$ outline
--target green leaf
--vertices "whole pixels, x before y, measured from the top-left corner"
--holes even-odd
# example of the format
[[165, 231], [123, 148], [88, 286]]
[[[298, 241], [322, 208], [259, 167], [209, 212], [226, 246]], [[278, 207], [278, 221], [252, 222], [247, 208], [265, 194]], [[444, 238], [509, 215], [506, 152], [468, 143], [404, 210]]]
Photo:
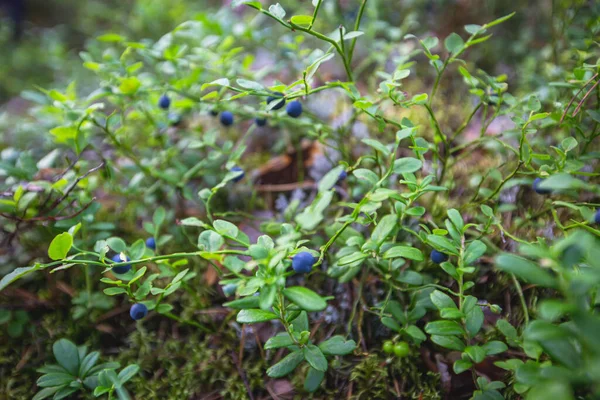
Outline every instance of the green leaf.
[[282, 6], [278, 3], [274, 4], [276, 5], [271, 5], [269, 8], [269, 12], [272, 14], [277, 18], [281, 20], [285, 17], [286, 13]]
[[103, 42], [121, 42], [125, 40], [125, 37], [122, 36], [114, 33], [109, 33], [97, 37], [97, 40]]
[[425, 332], [431, 335], [447, 336], [460, 335], [464, 334], [464, 330], [457, 322], [451, 321], [436, 321], [428, 323], [425, 327]]
[[384, 259], [396, 258], [400, 257], [409, 259], [417, 261], [423, 261], [424, 257], [422, 253], [419, 249], [413, 247], [405, 246], [394, 246], [386, 251], [383, 255]]
[[381, 320], [382, 324], [391, 329], [397, 332], [401, 332], [402, 331], [402, 327], [398, 323], [397, 321], [391, 318], [387, 317], [383, 317]]
[[134, 77], [127, 77], [122, 79], [120, 84], [119, 87], [120, 92], [124, 94], [133, 94], [138, 91], [141, 85], [141, 83], [138, 78]]
[[474, 241], [470, 243], [467, 247], [465, 251], [464, 258], [464, 264], [469, 265], [473, 263], [483, 255], [484, 255], [488, 247], [484, 243], [478, 240], [474, 240]]
[[118, 377], [119, 380], [122, 384], [128, 381], [139, 372], [140, 368], [139, 366], [135, 364], [130, 364], [132, 365], [129, 365], [119, 372]]
[[166, 210], [162, 207], [158, 207], [155, 211], [153, 215], [153, 223], [156, 228], [160, 227], [163, 223], [165, 219], [166, 215]]
[[502, 353], [508, 350], [508, 348], [506, 344], [500, 341], [490, 341], [482, 346], [486, 353], [486, 355], [493, 355]]
[[497, 321], [496, 326], [502, 333], [507, 339], [515, 340], [518, 338], [518, 334], [516, 329], [507, 321], [503, 319], [501, 319]]
[[328, 365], [327, 361], [320, 348], [312, 344], [308, 344], [302, 348], [304, 357], [310, 365], [314, 368], [319, 371], [323, 371], [323, 372], [327, 370]]
[[59, 386], [55, 386], [53, 387], [48, 387], [41, 390], [31, 399], [33, 400], [42, 400], [54, 395], [60, 388]]
[[238, 85], [245, 89], [254, 90], [259, 91], [264, 90], [264, 86], [257, 82], [244, 79], [237, 79], [236, 82]]
[[212, 252], [219, 250], [225, 242], [222, 236], [217, 233], [218, 232], [208, 230], [201, 233], [198, 238], [198, 248], [205, 251]]
[[277, 318], [277, 315], [272, 312], [259, 309], [245, 309], [240, 311], [237, 315], [236, 321], [239, 323], [246, 323], [250, 324], [269, 321]]
[[64, 259], [67, 255], [72, 246], [73, 242], [73, 236], [67, 232], [63, 232], [55, 237], [50, 244], [48, 251], [48, 256], [53, 260], [60, 260]]
[[394, 161], [393, 169], [394, 173], [398, 174], [413, 173], [421, 169], [422, 167], [422, 162], [418, 159], [412, 158], [406, 157], [408, 158], [401, 158]]
[[548, 380], [544, 380], [543, 382], [535, 385], [528, 391], [526, 400], [546, 400], [551, 399], [570, 400], [574, 400], [572, 389], [568, 383], [560, 380], [556, 381]]
[[319, 371], [311, 367], [309, 367], [306, 378], [304, 384], [304, 388], [307, 392], [311, 393], [317, 390], [324, 378], [325, 374], [323, 371]]
[[391, 214], [383, 217], [372, 232], [371, 239], [374, 242], [379, 246], [390, 234], [397, 225], [397, 214]]
[[66, 373], [50, 373], [41, 376], [36, 382], [37, 386], [42, 387], [47, 387], [68, 385], [68, 384], [76, 379], [74, 376]]
[[289, 300], [297, 305], [302, 309], [308, 311], [320, 311], [324, 310], [327, 306], [326, 302], [323, 298], [313, 291], [304, 287], [297, 286], [295, 287], [290, 287], [283, 290], [283, 295]]
[[22, 267], [17, 268], [12, 271], [4, 276], [0, 281], [0, 292], [10, 284], [24, 276], [25, 276], [40, 269], [47, 268], [42, 264], [35, 264], [34, 266]]
[[121, 287], [111, 287], [103, 290], [104, 293], [109, 296], [112, 296], [120, 294], [127, 293], [126, 289]]
[[296, 25], [308, 27], [312, 22], [314, 18], [310, 15], [295, 15], [297, 16], [292, 16], [290, 19], [291, 23], [295, 24]]
[[461, 340], [455, 336], [446, 336], [432, 335], [431, 338], [432, 341], [442, 347], [447, 348], [453, 350], [460, 351], [464, 350], [465, 346]]
[[482, 347], [478, 346], [467, 346], [464, 351], [475, 364], [482, 362], [485, 358], [486, 354], [485, 350]]
[[484, 316], [483, 312], [481, 308], [477, 303], [477, 299], [472, 296], [467, 296], [464, 301], [462, 307], [462, 311], [465, 315], [465, 324], [467, 331], [471, 337], [475, 336], [478, 333], [482, 326], [484, 321]]
[[303, 351], [299, 350], [289, 354], [276, 364], [270, 367], [267, 371], [267, 376], [274, 378], [280, 378], [285, 376], [292, 372], [304, 359]]
[[244, 309], [259, 308], [259, 298], [256, 296], [249, 296], [242, 298], [224, 303], [223, 306], [228, 307], [234, 309]]
[[409, 325], [409, 326], [405, 328], [405, 332], [415, 340], [415, 341], [420, 342], [426, 340], [426, 336], [421, 329], [414, 325]]
[[79, 369], [79, 354], [76, 345], [72, 342], [66, 339], [60, 339], [53, 344], [53, 353], [58, 363], [70, 373], [77, 376]]
[[457, 360], [454, 364], [453, 369], [456, 374], [459, 374], [471, 368], [473, 364], [469, 361], [464, 360], [460, 359], [461, 360]]
[[556, 279], [550, 273], [534, 263], [524, 258], [511, 254], [504, 253], [496, 257], [496, 267], [501, 270], [508, 273], [512, 273], [522, 280], [531, 283], [551, 288], [555, 288], [557, 285]]
[[288, 333], [282, 333], [268, 339], [264, 346], [265, 350], [273, 349], [290, 346], [294, 345], [294, 342]]
[[459, 35], [455, 33], [451, 33], [444, 41], [444, 45], [447, 51], [453, 54], [455, 54], [459, 51], [463, 49], [464, 45], [464, 41]]
[[463, 218], [462, 217], [460, 213], [455, 209], [449, 209], [447, 212], [449, 218], [459, 232], [462, 233], [464, 226]]
[[319, 192], [327, 191], [334, 187], [334, 185], [338, 182], [340, 174], [344, 170], [344, 166], [339, 166], [332, 169], [323, 177], [319, 183], [318, 188]]
[[355, 349], [356, 345], [355, 340], [350, 340], [346, 341], [342, 336], [337, 335], [319, 344], [319, 347], [324, 354], [329, 355], [345, 355], [351, 353]]
[[433, 304], [440, 310], [447, 308], [451, 308], [458, 309], [454, 301], [451, 297], [442, 292], [438, 290], [434, 290], [430, 295], [430, 298]]
[[237, 237], [239, 231], [237, 227], [233, 224], [227, 221], [221, 220], [215, 220], [213, 224], [213, 225], [215, 229], [219, 234], [233, 238]]
[[442, 236], [434, 235], [428, 235], [427, 240], [430, 244], [438, 250], [456, 255], [458, 255], [458, 251], [452, 242], [448, 239]]

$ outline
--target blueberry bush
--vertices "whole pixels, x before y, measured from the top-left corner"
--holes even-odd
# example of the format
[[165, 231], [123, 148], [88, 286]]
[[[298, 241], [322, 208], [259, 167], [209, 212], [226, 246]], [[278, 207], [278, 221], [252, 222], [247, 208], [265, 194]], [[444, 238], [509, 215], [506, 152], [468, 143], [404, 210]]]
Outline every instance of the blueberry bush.
[[[0, 328], [24, 351], [2, 350], [2, 388], [12, 398], [89, 398], [102, 396], [121, 399], [246, 398], [593, 399], [600, 396], [600, 53], [600, 3], [553, 0], [546, 44], [506, 39], [514, 30], [528, 32], [522, 12], [534, 17], [543, 3], [512, 12], [502, 2], [486, 20], [474, 20], [450, 30], [442, 25], [422, 28], [430, 11], [408, 1], [405, 17], [396, 22], [401, 3], [357, 0], [350, 6], [327, 0], [266, 2], [234, 0], [228, 7], [198, 15], [156, 40], [138, 39], [125, 32], [102, 34], [79, 55], [91, 75], [84, 91], [74, 81], [64, 87], [26, 92], [33, 103], [27, 124], [11, 124], [10, 133], [31, 138], [27, 144], [8, 146], [1, 153], [2, 193], [0, 204], [5, 263], [0, 284]], [[101, 353], [74, 344], [77, 340], [102, 349], [113, 361], [94, 367]]]

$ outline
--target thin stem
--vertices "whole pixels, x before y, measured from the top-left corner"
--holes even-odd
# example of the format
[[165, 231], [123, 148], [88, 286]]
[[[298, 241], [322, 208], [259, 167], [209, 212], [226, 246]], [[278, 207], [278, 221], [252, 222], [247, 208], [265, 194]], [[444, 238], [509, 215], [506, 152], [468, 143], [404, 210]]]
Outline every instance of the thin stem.
[[[360, 7], [356, 18], [354, 27], [354, 31], [358, 31], [360, 27], [360, 23], [362, 19], [365, 8], [368, 0], [363, 0]], [[353, 38], [351, 43], [348, 55], [348, 59], [351, 64], [352, 61], [354, 50], [358, 37], [354, 37], [356, 38]]]
[[525, 324], [527, 326], [529, 322], [529, 318], [528, 309], [524, 295], [520, 284], [516, 278], [514, 274], [511, 273], [511, 278], [514, 284], [516, 289], [523, 309]]
[[309, 31], [311, 30], [313, 25], [316, 20], [320, 7], [322, 3], [322, 0], [318, 0], [318, 2], [313, 13], [312, 19], [310, 24], [309, 25], [308, 29]]

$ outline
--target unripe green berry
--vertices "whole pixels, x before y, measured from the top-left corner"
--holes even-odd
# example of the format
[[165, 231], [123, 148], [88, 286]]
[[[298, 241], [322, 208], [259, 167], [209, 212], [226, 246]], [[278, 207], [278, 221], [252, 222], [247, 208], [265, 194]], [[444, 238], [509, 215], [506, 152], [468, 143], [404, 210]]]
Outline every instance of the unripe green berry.
[[393, 351], [396, 356], [401, 358], [406, 357], [409, 353], [409, 346], [407, 342], [402, 341], [394, 345]]
[[394, 349], [394, 345], [393, 342], [388, 340], [389, 341], [385, 341], [383, 345], [383, 350], [384, 352], [389, 354], [393, 353]]

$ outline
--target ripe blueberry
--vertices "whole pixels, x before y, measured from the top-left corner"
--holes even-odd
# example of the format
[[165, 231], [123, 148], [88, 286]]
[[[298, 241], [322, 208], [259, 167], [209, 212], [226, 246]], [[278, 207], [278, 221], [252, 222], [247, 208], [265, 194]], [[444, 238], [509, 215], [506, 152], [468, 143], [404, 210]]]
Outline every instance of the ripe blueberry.
[[156, 249], [156, 242], [154, 237], [151, 237], [147, 239], [145, 243], [147, 248], [154, 250]]
[[543, 179], [538, 177], [533, 182], [533, 188], [536, 193], [541, 194], [548, 194], [552, 192], [550, 189], [546, 189], [542, 188], [539, 187], [542, 182], [544, 181]]
[[139, 320], [143, 318], [147, 315], [148, 311], [147, 306], [141, 303], [136, 303], [131, 306], [130, 311], [130, 315], [133, 320]]
[[255, 120], [256, 125], [260, 127], [261, 127], [265, 126], [267, 122], [266, 118], [263, 118], [257, 117]]
[[287, 105], [286, 110], [287, 114], [291, 117], [295, 118], [299, 117], [302, 113], [302, 104], [298, 101], [292, 101]]
[[242, 168], [238, 166], [235, 166], [231, 168], [230, 172], [241, 172], [241, 174], [239, 174], [234, 178], [233, 179], [234, 182], [238, 182], [242, 180], [244, 178], [245, 174], [245, 173]]
[[600, 224], [600, 209], [598, 210], [597, 210], [594, 217], [594, 221], [596, 224]]
[[228, 111], [225, 111], [221, 113], [220, 120], [221, 124], [225, 126], [230, 126], [232, 125], [234, 121], [234, 117], [232, 113]]
[[171, 101], [169, 97], [165, 94], [163, 94], [159, 99], [158, 106], [163, 109], [167, 109], [170, 107]]
[[292, 267], [296, 273], [309, 273], [312, 269], [312, 267], [316, 261], [315, 257], [311, 253], [307, 252], [300, 252], [293, 257], [292, 262]]
[[341, 181], [345, 180], [347, 178], [347, 174], [346, 170], [342, 170], [344, 171], [340, 172], [338, 179], [338, 182]]
[[274, 110], [278, 110], [282, 108], [285, 104], [285, 101], [284, 94], [280, 92], [276, 92], [272, 94], [274, 95], [272, 96], [268, 96], [266, 101], [267, 105], [274, 101], [278, 99], [282, 99], [276, 103], [271, 109]]
[[430, 258], [434, 263], [439, 264], [440, 264], [448, 260], [448, 256], [447, 255], [436, 250], [432, 250], [430, 254]]
[[[124, 274], [128, 272], [131, 268], [131, 264], [125, 264], [120, 266], [114, 267], [112, 269], [113, 272], [119, 274]], [[121, 259], [119, 254], [117, 254], [112, 257], [112, 261], [116, 262], [114, 263], [120, 263], [124, 261]], [[126, 257], [126, 261], [130, 261], [129, 257]]]

